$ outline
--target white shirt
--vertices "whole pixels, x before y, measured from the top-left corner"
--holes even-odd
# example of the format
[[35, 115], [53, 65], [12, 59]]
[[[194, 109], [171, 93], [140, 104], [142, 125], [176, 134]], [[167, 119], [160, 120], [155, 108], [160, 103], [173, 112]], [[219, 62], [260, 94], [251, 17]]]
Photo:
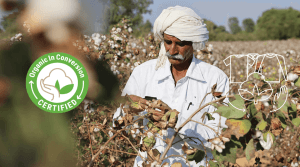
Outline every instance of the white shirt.
[[[170, 69], [171, 65], [167, 60], [165, 66], [160, 68], [156, 72], [155, 67], [157, 59], [150, 60], [136, 67], [133, 71], [122, 93], [122, 96], [129, 95], [136, 95], [143, 98], [146, 96], [156, 97], [164, 102], [170, 107], [180, 112], [176, 126], [179, 127], [192, 113], [198, 109], [201, 102], [206, 93], [210, 92], [213, 85], [217, 82], [217, 87], [216, 91], [221, 92], [225, 95], [229, 90], [229, 81], [227, 76], [223, 71], [216, 67], [197, 59], [193, 56], [192, 61], [187, 71], [186, 76], [182, 78], [177, 82], [176, 86]], [[215, 132], [207, 127], [194, 122], [189, 122], [178, 132], [184, 134], [176, 137], [174, 143], [179, 140], [185, 135], [191, 137], [195, 137], [201, 140], [204, 144], [208, 153], [208, 157], [212, 158], [210, 147], [210, 143], [206, 140], [215, 137]], [[211, 114], [216, 120], [208, 120], [207, 115], [204, 120], [200, 119], [203, 113], [207, 111], [211, 113], [216, 110], [213, 106], [207, 106], [192, 118], [195, 120], [201, 122], [213, 128], [217, 131], [219, 123], [220, 117], [217, 113]], [[171, 147], [166, 156], [174, 155], [184, 155], [182, 148], [184, 142], [180, 141]], [[188, 166], [182, 157], [170, 157], [162, 162], [167, 162], [171, 165], [176, 162], [181, 162], [183, 166]], [[158, 138], [156, 138], [156, 143], [153, 149], [159, 150], [162, 154], [167, 145], [165, 142]], [[204, 150], [199, 141], [196, 143], [188, 139], [184, 139], [192, 147]], [[189, 161], [191, 166], [205, 166], [205, 158], [201, 162]], [[163, 139], [171, 138], [174, 133], [174, 129], [168, 128], [168, 136], [163, 136]], [[203, 105], [215, 99], [210, 93], [203, 102], [202, 105]], [[142, 160], [138, 155], [133, 166], [142, 166]], [[219, 130], [220, 132], [222, 128], [228, 128], [225, 124], [226, 118], [221, 117], [221, 126]], [[121, 115], [120, 107], [113, 117], [116, 118]], [[148, 121], [144, 119], [144, 125], [146, 125]], [[141, 114], [145, 114], [144, 110]], [[192, 103], [189, 107], [190, 101]]]

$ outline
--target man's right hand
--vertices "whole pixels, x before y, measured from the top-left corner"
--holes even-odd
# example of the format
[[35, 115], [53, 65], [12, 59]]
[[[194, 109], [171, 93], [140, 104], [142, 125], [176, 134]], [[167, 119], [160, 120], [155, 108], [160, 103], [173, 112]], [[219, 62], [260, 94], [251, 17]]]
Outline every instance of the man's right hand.
[[133, 102], [137, 103], [139, 105], [136, 107], [131, 104], [131, 108], [132, 107], [134, 108], [134, 112], [140, 112], [146, 109], [148, 105], [147, 104], [148, 101], [147, 100], [135, 95], [128, 95], [128, 96], [132, 101]]

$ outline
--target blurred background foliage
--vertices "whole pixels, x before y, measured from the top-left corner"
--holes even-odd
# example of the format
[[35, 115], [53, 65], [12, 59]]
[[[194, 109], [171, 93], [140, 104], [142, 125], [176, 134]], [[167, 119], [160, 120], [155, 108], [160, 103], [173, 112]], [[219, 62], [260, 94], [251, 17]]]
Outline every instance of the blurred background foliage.
[[102, 25], [102, 33], [107, 34], [109, 33], [109, 30], [111, 30], [113, 26], [120, 22], [123, 18], [129, 17], [130, 18], [132, 23], [133, 35], [136, 37], [144, 36], [148, 34], [151, 30], [152, 26], [149, 20], [147, 20], [144, 24], [143, 20], [143, 16], [142, 15], [147, 13], [151, 14], [151, 10], [148, 9], [149, 5], [153, 3], [153, 0], [98, 0], [107, 6], [109, 7], [105, 9], [104, 14], [104, 18], [101, 23]]
[[[241, 21], [241, 27], [240, 22], [237, 17], [230, 17], [228, 20], [228, 26], [231, 30], [227, 32], [224, 25], [218, 26], [212, 20], [203, 19], [207, 26], [209, 33], [209, 41], [238, 41], [273, 40], [277, 40], [293, 38], [300, 38], [300, 11], [294, 9], [291, 7], [287, 9], [274, 9], [274, 8], [264, 11], [255, 24], [252, 18], [247, 18]], [[108, 7], [104, 11], [104, 16], [102, 21], [101, 19], [102, 29], [101, 34], [108, 34], [111, 29], [124, 18], [130, 18], [133, 31], [133, 36], [137, 38], [147, 36], [152, 30], [153, 26], [149, 20], [143, 21], [143, 17], [142, 15], [147, 13], [151, 14], [149, 7], [153, 2], [153, 0], [97, 0]], [[0, 31], [0, 39], [7, 39], [18, 32], [16, 18], [19, 12], [15, 12], [2, 18], [1, 23], [5, 31]]]
[[0, 35], [0, 39], [8, 39], [15, 34], [18, 33], [19, 29], [18, 31], [18, 26], [16, 20], [17, 20], [17, 16], [21, 13], [17, 11], [9, 15], [7, 15], [3, 17], [2, 16], [1, 22], [2, 23], [0, 23], [4, 30], [5, 31], [1, 30]]
[[29, 44], [24, 42], [17, 42], [11, 46], [1, 46], [0, 57], [0, 83], [1, 87], [0, 100], [0, 156], [0, 167], [29, 166], [33, 167], [44, 166], [76, 166], [75, 148], [75, 141], [69, 127], [69, 122], [72, 112], [61, 114], [52, 114], [41, 110], [33, 104], [27, 95], [25, 81], [27, 72], [31, 64], [31, 52]]

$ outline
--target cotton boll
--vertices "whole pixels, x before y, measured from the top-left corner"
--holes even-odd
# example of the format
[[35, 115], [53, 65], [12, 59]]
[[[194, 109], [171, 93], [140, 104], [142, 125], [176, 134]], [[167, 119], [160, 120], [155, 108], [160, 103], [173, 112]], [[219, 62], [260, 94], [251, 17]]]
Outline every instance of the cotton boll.
[[127, 58], [131, 58], [131, 54], [129, 53], [127, 54], [126, 55]]
[[166, 130], [162, 130], [162, 135], [164, 136], [168, 136], [168, 131]]
[[121, 66], [122, 68], [126, 66], [125, 65], [124, 63], [121, 63]]
[[135, 62], [134, 65], [136, 68], [139, 64], [140, 66], [140, 62]]
[[255, 136], [256, 138], [260, 138], [262, 136], [262, 132], [258, 130], [256, 130]]
[[116, 70], [112, 72], [114, 73], [112, 74], [117, 75], [121, 73], [117, 70]]
[[207, 48], [208, 51], [211, 52], [213, 51], [213, 45], [211, 44], [209, 44]]
[[132, 32], [132, 28], [130, 26], [128, 29], [129, 34], [130, 33]]
[[132, 48], [135, 48], [136, 47], [136, 43], [131, 43]]
[[95, 128], [94, 131], [95, 132], [97, 132], [101, 130], [99, 128]]
[[117, 32], [121, 32], [121, 28], [117, 28], [116, 32], [117, 30]]
[[112, 31], [115, 31], [117, 29], [114, 27], [113, 26]]
[[289, 73], [287, 76], [287, 79], [291, 81], [295, 81], [298, 77], [298, 75], [293, 73]]
[[143, 49], [142, 52], [145, 53], [146, 53], [146, 49]]
[[136, 56], [133, 56], [132, 59], [135, 60], [136, 58]]
[[267, 136], [267, 142], [264, 141], [263, 136], [260, 136], [259, 141], [261, 145], [264, 149], [269, 150], [271, 147], [273, 143], [273, 139], [270, 133], [268, 133]]
[[222, 153], [222, 148], [217, 145], [215, 145], [215, 149], [220, 153]]
[[135, 128], [139, 128], [139, 126], [137, 122], [135, 123], [134, 123], [133, 127]]
[[103, 35], [100, 37], [104, 40], [106, 40], [106, 36], [104, 35]]
[[266, 107], [269, 107], [269, 103], [265, 101], [264, 103], [263, 101], [263, 105]]
[[111, 67], [111, 71], [115, 71], [117, 67], [116, 65], [112, 65]]
[[95, 45], [93, 46], [96, 51], [97, 49], [98, 51], [99, 47]]
[[103, 41], [99, 38], [95, 38], [94, 40], [94, 44], [98, 46], [100, 46], [100, 43]]
[[134, 68], [134, 66], [131, 66], [131, 72]]
[[291, 167], [299, 167], [299, 163], [297, 162], [294, 163], [293, 161], [291, 164]]
[[128, 62], [126, 66], [128, 67], [132, 64], [129, 63]]
[[151, 132], [147, 132], [147, 137], [150, 138], [154, 136], [155, 135]]
[[109, 130], [108, 134], [110, 138], [113, 137], [113, 133], [110, 131]]
[[117, 36], [115, 36], [113, 37], [115, 41], [118, 40], [119, 37]]
[[145, 41], [143, 42], [144, 46], [147, 46], [147, 42]]

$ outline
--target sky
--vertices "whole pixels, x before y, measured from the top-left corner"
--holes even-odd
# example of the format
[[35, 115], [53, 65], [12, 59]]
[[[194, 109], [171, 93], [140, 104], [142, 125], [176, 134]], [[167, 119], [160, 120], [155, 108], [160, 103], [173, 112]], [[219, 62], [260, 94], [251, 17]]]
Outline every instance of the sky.
[[149, 7], [152, 11], [151, 15], [149, 14], [144, 15], [144, 20], [149, 19], [153, 26], [155, 19], [159, 16], [163, 9], [173, 6], [179, 5], [188, 7], [194, 10], [200, 17], [213, 21], [216, 25], [220, 26], [221, 25], [225, 26], [227, 31], [229, 31], [227, 22], [228, 18], [233, 17], [237, 17], [241, 27], [242, 21], [246, 18], [252, 18], [256, 24], [257, 19], [261, 16], [263, 12], [272, 8], [281, 8], [279, 9], [291, 7], [295, 9], [300, 11], [300, 1], [298, 0], [247, 0], [241, 1], [219, 0], [177, 0], [173, 1], [169, 0], [153, 0], [153, 3]]
[[[171, 6], [179, 5], [188, 7], [194, 10], [200, 17], [213, 21], [216, 25], [220, 26], [221, 25], [225, 26], [227, 31], [229, 30], [227, 23], [228, 18], [233, 17], [237, 17], [241, 27], [243, 19], [248, 18], [252, 18], [256, 22], [263, 12], [272, 8], [285, 8], [292, 7], [295, 9], [300, 11], [300, 0], [247, 0], [241, 1], [219, 0], [153, 0], [153, 4], [148, 7], [152, 10], [152, 13], [143, 15], [145, 22], [148, 18], [153, 25], [156, 19], [163, 10]], [[104, 7], [98, 0], [79, 0], [85, 12], [86, 11], [89, 18], [91, 20], [87, 26], [90, 29], [88, 33], [90, 36], [92, 32], [99, 32], [101, 28], [101, 23], [98, 22], [102, 19]], [[9, 14], [0, 10], [0, 18], [4, 15]]]

